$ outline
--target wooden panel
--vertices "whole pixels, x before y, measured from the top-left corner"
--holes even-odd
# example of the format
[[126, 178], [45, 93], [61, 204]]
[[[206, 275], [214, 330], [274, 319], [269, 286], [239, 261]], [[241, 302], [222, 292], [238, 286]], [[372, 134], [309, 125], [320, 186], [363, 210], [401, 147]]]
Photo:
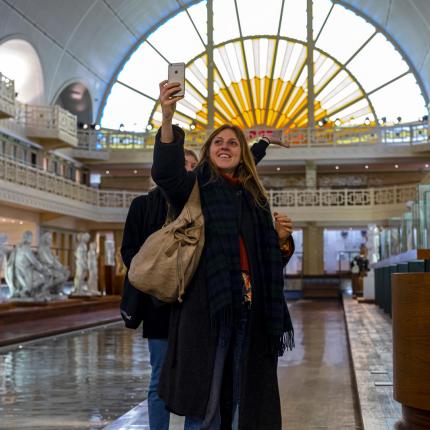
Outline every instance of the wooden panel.
[[394, 274], [392, 278], [393, 304], [393, 352], [394, 374], [394, 396], [398, 401], [407, 406], [430, 411], [430, 283], [430, 273], [410, 273], [406, 274]]

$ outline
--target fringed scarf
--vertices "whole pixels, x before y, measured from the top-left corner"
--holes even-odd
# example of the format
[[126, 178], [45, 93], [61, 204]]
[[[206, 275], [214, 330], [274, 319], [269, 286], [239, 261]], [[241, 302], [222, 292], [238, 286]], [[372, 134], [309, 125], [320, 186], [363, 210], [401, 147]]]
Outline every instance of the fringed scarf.
[[[214, 180], [210, 178], [209, 167], [204, 164], [197, 170], [197, 176], [199, 181], [202, 209], [205, 220], [205, 247], [204, 256], [206, 263], [206, 283], [207, 287], [211, 320], [217, 326], [232, 324], [234, 312], [243, 304], [243, 289], [240, 265], [239, 234], [235, 201], [227, 182], [222, 176]], [[256, 205], [253, 198], [244, 188], [241, 189], [253, 209], [252, 214], [259, 263], [262, 274], [264, 306], [264, 319], [272, 350], [277, 352], [281, 357], [286, 349], [292, 349], [294, 345], [294, 331], [283, 293], [283, 266], [278, 237], [273, 225], [269, 204], [262, 208]]]

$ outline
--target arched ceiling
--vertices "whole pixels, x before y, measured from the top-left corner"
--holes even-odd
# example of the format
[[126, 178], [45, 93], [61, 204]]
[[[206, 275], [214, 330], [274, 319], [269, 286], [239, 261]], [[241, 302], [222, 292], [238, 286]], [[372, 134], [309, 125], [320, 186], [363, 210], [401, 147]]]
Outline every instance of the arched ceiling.
[[[63, 87], [74, 81], [80, 81], [87, 85], [93, 99], [93, 112], [97, 112], [109, 82], [114, 77], [125, 58], [145, 35], [153, 31], [159, 24], [175, 14], [184, 7], [197, 2], [190, 0], [55, 0], [0, 0], [0, 43], [12, 37], [22, 37], [32, 44], [40, 56], [45, 82], [45, 103], [52, 103]], [[430, 94], [430, 0], [339, 0], [338, 2], [370, 17], [373, 23], [384, 29], [394, 42], [398, 44], [416, 69], [427, 92], [426, 97]], [[319, 0], [314, 0], [316, 7]]]

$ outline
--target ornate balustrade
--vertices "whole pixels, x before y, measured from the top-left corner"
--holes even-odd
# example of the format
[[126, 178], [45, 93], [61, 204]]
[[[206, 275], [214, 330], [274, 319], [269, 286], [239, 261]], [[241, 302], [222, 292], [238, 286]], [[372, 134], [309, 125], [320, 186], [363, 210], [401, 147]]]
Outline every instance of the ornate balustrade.
[[327, 189], [312, 189], [276, 191], [272, 190], [269, 192], [271, 205], [273, 207], [302, 208], [307, 207], [365, 207], [370, 208], [391, 205], [403, 204], [408, 201], [417, 199], [417, 190], [415, 185], [407, 185], [405, 186], [397, 186], [378, 188], [354, 189], [343, 189], [339, 190]]
[[282, 140], [292, 145], [318, 146], [337, 145], [361, 145], [365, 144], [370, 145], [378, 144], [391, 145], [412, 145], [428, 143], [428, 127], [427, 123], [419, 122], [414, 123], [400, 124], [391, 126], [371, 127], [362, 126], [358, 127], [316, 128], [314, 129], [292, 129], [283, 131]]
[[49, 149], [64, 147], [75, 147], [78, 145], [76, 116], [58, 106], [44, 106], [30, 105], [17, 102], [16, 105], [14, 118], [0, 121], [0, 126], [24, 137], [27, 137]]
[[5, 76], [0, 72], [0, 118], [6, 118], [13, 117], [15, 113], [15, 92], [14, 81], [10, 79]]
[[[330, 208], [380, 208], [386, 206], [402, 205], [408, 201], [416, 199], [417, 194], [416, 185], [407, 185], [378, 188], [356, 189], [299, 189], [279, 191], [273, 190], [269, 191], [270, 202], [273, 207], [299, 208], [319, 208], [323, 207]], [[23, 186], [51, 194], [53, 199], [59, 196], [97, 208], [110, 208], [127, 209], [130, 205], [132, 199], [142, 193], [137, 192], [101, 190], [91, 188], [53, 174], [4, 157], [0, 157], [0, 181], [5, 181], [9, 183]]]
[[[307, 128], [285, 129], [279, 135], [283, 142], [288, 143], [292, 146], [328, 147], [347, 145], [371, 145], [380, 144], [394, 146], [409, 146], [429, 143], [429, 131], [427, 123], [417, 122], [390, 126], [367, 127], [365, 126], [355, 127], [318, 128], [312, 129]], [[80, 149], [94, 150], [113, 149], [149, 149], [153, 147], [155, 139], [155, 131], [142, 133], [124, 132], [108, 129], [98, 130], [79, 130], [78, 135]], [[186, 131], [188, 146], [200, 146], [205, 140], [207, 136], [207, 131]], [[260, 135], [266, 134], [270, 136], [275, 131], [253, 130], [244, 130], [250, 139], [254, 139]]]

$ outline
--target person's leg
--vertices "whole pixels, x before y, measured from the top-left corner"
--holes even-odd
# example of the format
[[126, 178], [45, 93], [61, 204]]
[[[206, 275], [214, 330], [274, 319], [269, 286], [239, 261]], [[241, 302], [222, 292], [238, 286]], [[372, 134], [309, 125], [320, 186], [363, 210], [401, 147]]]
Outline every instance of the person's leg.
[[205, 417], [203, 420], [191, 417], [186, 417], [185, 420], [184, 430], [219, 430], [221, 425], [220, 406], [220, 399], [225, 360], [229, 346], [230, 340], [230, 332], [220, 336], [216, 352], [214, 367], [208, 403]]
[[248, 326], [250, 314], [250, 310], [245, 306], [243, 307], [238, 326], [233, 335], [232, 341], [233, 355], [233, 413], [232, 430], [238, 430], [239, 426], [239, 411], [241, 388], [241, 379], [244, 361], [244, 354], [246, 350], [248, 330]]
[[151, 373], [148, 395], [148, 404], [149, 424], [151, 430], [168, 430], [169, 428], [170, 412], [166, 409], [164, 401], [159, 398], [157, 391], [158, 384], [161, 370], [167, 350], [167, 340], [163, 339], [148, 339], [148, 343], [150, 355]]

